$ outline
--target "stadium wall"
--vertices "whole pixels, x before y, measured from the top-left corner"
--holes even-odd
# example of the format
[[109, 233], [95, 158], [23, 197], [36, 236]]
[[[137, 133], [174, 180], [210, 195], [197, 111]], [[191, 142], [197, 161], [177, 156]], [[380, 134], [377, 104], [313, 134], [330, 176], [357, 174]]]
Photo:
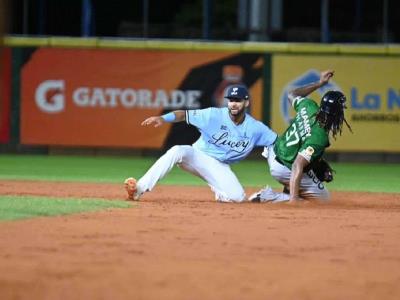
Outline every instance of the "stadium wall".
[[[223, 105], [223, 92], [226, 86], [232, 83], [239, 82], [248, 86], [252, 95], [250, 113], [268, 124], [279, 133], [283, 131], [292, 115], [285, 96], [291, 87], [317, 80], [319, 71], [328, 68], [335, 68], [336, 74], [329, 88], [342, 90], [348, 97], [348, 109], [346, 115], [354, 130], [354, 134], [345, 131], [329, 152], [337, 161], [343, 158], [358, 159], [360, 153], [369, 160], [384, 161], [396, 161], [400, 152], [400, 140], [393, 136], [400, 124], [400, 88], [396, 75], [400, 65], [400, 45], [341, 45], [237, 42], [239, 43], [180, 41], [141, 40], [126, 40], [95, 38], [55, 38], [6, 37], [3, 42], [11, 51], [11, 111], [8, 141], [2, 140], [2, 148], [11, 151], [32, 151], [53, 153], [76, 151], [92, 154], [112, 152], [125, 153], [140, 153], [164, 150], [174, 144], [185, 144], [193, 142], [197, 137], [196, 130], [183, 124], [175, 124], [158, 129], [140, 128], [140, 122], [149, 115], [162, 113], [176, 109], [192, 109]], [[325, 90], [319, 90], [312, 97], [318, 100]], [[2, 124], [0, 130], [7, 131], [7, 125]]]

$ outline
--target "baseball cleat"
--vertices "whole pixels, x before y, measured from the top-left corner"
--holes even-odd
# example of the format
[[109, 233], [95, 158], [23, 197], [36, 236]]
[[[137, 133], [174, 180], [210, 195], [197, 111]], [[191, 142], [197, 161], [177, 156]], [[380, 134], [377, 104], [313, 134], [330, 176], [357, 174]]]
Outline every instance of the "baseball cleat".
[[134, 201], [138, 201], [140, 196], [137, 192], [137, 183], [135, 178], [130, 177], [125, 180], [124, 183], [125, 190], [127, 191], [128, 195], [127, 200]]
[[250, 196], [248, 199], [250, 202], [257, 203], [262, 202], [260, 200], [261, 194], [259, 190], [258, 192], [254, 193], [251, 195]]
[[248, 199], [251, 202], [259, 203], [260, 202], [266, 202], [273, 201], [277, 199], [277, 194], [270, 188], [272, 187], [267, 186], [267, 187], [251, 195]]

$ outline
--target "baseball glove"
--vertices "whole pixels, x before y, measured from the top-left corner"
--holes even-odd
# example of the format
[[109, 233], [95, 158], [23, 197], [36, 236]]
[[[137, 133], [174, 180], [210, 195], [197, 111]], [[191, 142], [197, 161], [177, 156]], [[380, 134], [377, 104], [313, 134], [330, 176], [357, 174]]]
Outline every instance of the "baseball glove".
[[334, 171], [326, 160], [322, 158], [320, 158], [320, 159], [314, 162], [312, 166], [312, 170], [313, 170], [317, 178], [322, 182], [331, 182], [333, 179], [333, 173]]

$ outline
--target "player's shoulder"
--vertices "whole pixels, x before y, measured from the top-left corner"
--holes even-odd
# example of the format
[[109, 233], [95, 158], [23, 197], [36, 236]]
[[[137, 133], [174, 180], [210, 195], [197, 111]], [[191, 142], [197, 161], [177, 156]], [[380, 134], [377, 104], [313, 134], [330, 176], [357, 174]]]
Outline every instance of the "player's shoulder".
[[191, 110], [193, 114], [210, 115], [218, 115], [223, 114], [223, 108], [212, 107], [208, 107], [206, 108]]
[[208, 112], [211, 118], [214, 118], [223, 119], [227, 117], [229, 117], [229, 112], [227, 107], [210, 107]]
[[204, 111], [209, 112], [207, 113], [218, 115], [223, 114], [228, 111], [228, 108], [226, 107], [207, 107], [209, 108], [205, 108]]
[[186, 122], [189, 124], [196, 126], [203, 126], [211, 121], [211, 122], [216, 119], [221, 118], [220, 116], [221, 116], [218, 112], [217, 108], [211, 107], [207, 107], [209, 108], [205, 108], [186, 110]]
[[260, 121], [256, 119], [252, 116], [250, 114], [246, 113], [245, 116], [245, 122], [247, 122], [249, 124], [259, 126], [262, 124], [262, 125], [264, 124]]
[[264, 130], [269, 127], [266, 125], [261, 121], [256, 119], [252, 116], [246, 113], [246, 117], [245, 119], [248, 125], [249, 124], [251, 129], [252, 128], [253, 128], [257, 130]]
[[298, 107], [309, 106], [318, 106], [318, 105], [313, 99], [306, 97], [305, 97], [298, 96], [294, 98], [292, 104], [295, 109], [300, 108]]
[[217, 122], [226, 121], [229, 117], [229, 112], [227, 107], [209, 107], [208, 109], [207, 107], [207, 111], [205, 114], [209, 120], [209, 122]]

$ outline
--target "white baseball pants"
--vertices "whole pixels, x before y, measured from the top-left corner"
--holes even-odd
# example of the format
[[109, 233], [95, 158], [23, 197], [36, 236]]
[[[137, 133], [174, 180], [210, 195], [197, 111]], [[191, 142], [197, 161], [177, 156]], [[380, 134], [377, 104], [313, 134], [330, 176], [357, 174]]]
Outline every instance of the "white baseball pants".
[[174, 146], [167, 151], [164, 155], [160, 157], [146, 173], [145, 175], [138, 180], [137, 185], [139, 195], [152, 190], [158, 181], [164, 177], [176, 164], [181, 168], [201, 178], [206, 181], [214, 193], [217, 201], [226, 202], [240, 202], [244, 201], [246, 196], [243, 188], [236, 176], [233, 172], [228, 164], [223, 163], [188, 145], [181, 145], [179, 146]]
[[[301, 179], [299, 191], [300, 197], [304, 199], [312, 199], [329, 200], [330, 196], [329, 192], [321, 181], [317, 178], [312, 170], [311, 170], [306, 173], [304, 173]], [[289, 191], [289, 186], [291, 174], [291, 170], [287, 167], [278, 162], [275, 158], [276, 156], [272, 145], [264, 149], [263, 156], [267, 158], [270, 170], [271, 176], [283, 185]], [[281, 195], [277, 198], [282, 199], [274, 202], [285, 201], [289, 201], [289, 195], [285, 193], [276, 193]]]

